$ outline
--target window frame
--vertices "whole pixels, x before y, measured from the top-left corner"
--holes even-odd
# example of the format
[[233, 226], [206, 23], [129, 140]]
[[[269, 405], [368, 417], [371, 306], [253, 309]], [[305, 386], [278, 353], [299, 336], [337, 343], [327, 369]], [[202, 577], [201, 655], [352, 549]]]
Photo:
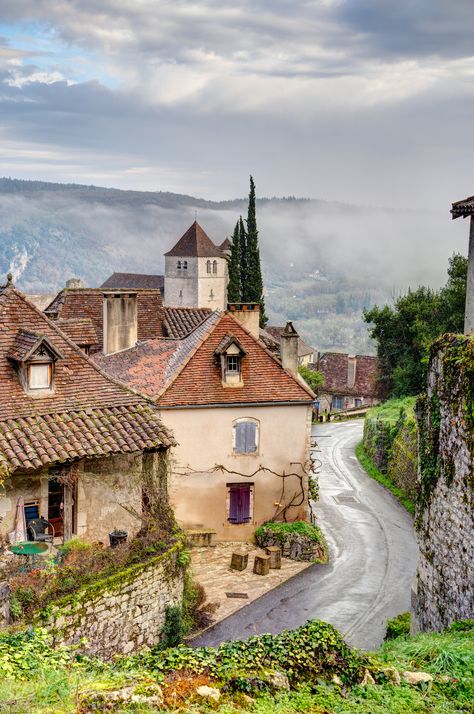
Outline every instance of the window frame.
[[[234, 420], [233, 424], [232, 447], [233, 455], [240, 456], [254, 456], [259, 455], [260, 439], [260, 421], [252, 417], [242, 417]], [[247, 450], [238, 450], [239, 443], [238, 442], [238, 438], [239, 426], [250, 424], [255, 427], [254, 432], [254, 448]], [[244, 446], [247, 446], [247, 436], [244, 434]]]
[[[236, 483], [226, 483], [226, 520], [229, 525], [241, 525], [252, 524], [254, 519], [254, 506], [255, 484], [252, 482], [248, 483], [242, 482]], [[232, 494], [238, 494], [244, 492], [248, 493], [248, 515], [239, 517], [232, 517]]]
[[207, 274], [211, 274], [212, 270], [211, 269], [211, 261], [208, 259], [206, 263], [206, 270]]
[[[233, 375], [241, 375], [241, 356], [237, 354], [225, 354], [225, 370], [226, 374]], [[236, 367], [235, 369], [230, 368], [229, 364], [231, 361], [235, 361]]]
[[[53, 360], [46, 362], [47, 361], [41, 362], [31, 361], [26, 364], [26, 378], [27, 388], [29, 392], [37, 393], [42, 392], [47, 392], [53, 389]], [[32, 369], [36, 367], [47, 367], [48, 379], [48, 385], [46, 386], [36, 387], [32, 386], [31, 379]]]
[[212, 273], [213, 275], [217, 275], [218, 271], [218, 267], [217, 260], [214, 260], [212, 263]]

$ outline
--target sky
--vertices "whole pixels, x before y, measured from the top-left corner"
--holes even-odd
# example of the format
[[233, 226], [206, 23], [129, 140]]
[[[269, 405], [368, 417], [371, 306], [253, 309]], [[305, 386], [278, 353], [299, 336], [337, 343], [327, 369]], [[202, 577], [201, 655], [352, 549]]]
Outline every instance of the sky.
[[0, 174], [15, 177], [183, 193], [216, 200], [245, 196], [250, 172], [254, 175], [260, 196], [301, 196], [361, 204], [445, 212], [448, 222], [450, 202], [474, 193], [474, 143], [472, 139], [474, 112], [474, 0], [220, 0], [0, 0]]

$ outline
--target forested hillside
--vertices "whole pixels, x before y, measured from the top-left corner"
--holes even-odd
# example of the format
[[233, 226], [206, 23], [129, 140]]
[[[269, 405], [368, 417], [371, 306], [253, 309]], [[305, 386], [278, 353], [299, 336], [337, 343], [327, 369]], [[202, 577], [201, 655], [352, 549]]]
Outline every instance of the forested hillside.
[[[257, 217], [266, 292], [266, 305], [271, 325], [293, 318], [304, 337], [318, 349], [357, 352], [375, 352], [361, 317], [362, 309], [389, 301], [410, 285], [442, 283], [447, 259], [453, 250], [465, 250], [461, 231], [448, 242], [439, 239], [452, 225], [440, 223], [437, 214], [406, 212], [289, 197], [257, 200]], [[16, 282], [23, 291], [38, 293], [54, 292], [71, 276], [81, 277], [88, 286], [100, 285], [112, 271], [163, 272], [163, 254], [180, 237], [196, 216], [211, 238], [219, 243], [231, 234], [237, 218], [246, 214], [247, 199], [216, 202], [174, 193], [128, 191], [90, 186], [0, 179], [0, 275], [12, 270]], [[430, 268], [421, 258], [428, 249], [430, 253]]]

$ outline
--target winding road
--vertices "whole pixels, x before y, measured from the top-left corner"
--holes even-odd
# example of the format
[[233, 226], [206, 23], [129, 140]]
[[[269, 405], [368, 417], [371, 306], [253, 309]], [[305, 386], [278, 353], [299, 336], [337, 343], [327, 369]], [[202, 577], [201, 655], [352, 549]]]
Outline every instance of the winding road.
[[415, 575], [417, 555], [412, 518], [391, 494], [366, 474], [355, 457], [354, 449], [362, 437], [363, 422], [357, 421], [320, 424], [313, 428], [313, 436], [316, 441], [315, 455], [321, 462], [319, 478], [320, 498], [315, 508], [317, 519], [325, 534], [329, 545], [330, 562], [326, 565], [314, 565], [218, 624], [193, 642], [193, 646], [214, 646], [224, 640], [241, 639], [263, 632], [277, 633], [285, 628], [294, 629], [309, 619], [316, 618], [332, 623], [352, 645], [365, 649], [377, 648], [383, 639], [386, 619], [409, 609], [411, 585]]

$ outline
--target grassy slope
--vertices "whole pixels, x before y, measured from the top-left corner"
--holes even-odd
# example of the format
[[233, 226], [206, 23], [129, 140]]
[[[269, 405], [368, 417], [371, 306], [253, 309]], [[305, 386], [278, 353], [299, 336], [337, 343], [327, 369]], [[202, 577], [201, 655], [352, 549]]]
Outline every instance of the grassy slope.
[[388, 478], [388, 476], [380, 472], [370, 459], [366, 453], [362, 441], [356, 446], [355, 453], [361, 465], [368, 474], [391, 492], [400, 502], [410, 514], [414, 515], [415, 511], [415, 505], [412, 500], [408, 498], [404, 492]]
[[[394, 667], [400, 672], [418, 670], [431, 673], [434, 678], [432, 686], [414, 687], [403, 682], [398, 686], [388, 681], [382, 684], [354, 687], [347, 691], [334, 684], [313, 683], [312, 687], [273, 696], [267, 695], [257, 696], [252, 703], [236, 696], [232, 702], [229, 697], [219, 706], [192, 702], [181, 705], [181, 711], [192, 712], [218, 711], [222, 714], [241, 712], [252, 712], [259, 714], [310, 712], [314, 714], [454, 714], [474, 712], [474, 629], [462, 632], [448, 631], [444, 633], [425, 634], [389, 641], [374, 656], [382, 666]], [[109, 666], [87, 670], [74, 670], [59, 663], [54, 670], [41, 672], [27, 681], [0, 680], [0, 711], [37, 714], [85, 711], [78, 707], [78, 696], [83, 690], [106, 688], [112, 681], [118, 686], [129, 685], [143, 679], [144, 673], [137, 668], [124, 672]], [[120, 708], [113, 711], [165, 711], [143, 707], [132, 709]]]
[[372, 408], [368, 411], [367, 416], [368, 419], [379, 419], [383, 421], [387, 421], [394, 425], [397, 421], [399, 417], [401, 408], [409, 415], [414, 409], [417, 397], [413, 396], [407, 396], [409, 397], [395, 398], [391, 399], [378, 406]]

